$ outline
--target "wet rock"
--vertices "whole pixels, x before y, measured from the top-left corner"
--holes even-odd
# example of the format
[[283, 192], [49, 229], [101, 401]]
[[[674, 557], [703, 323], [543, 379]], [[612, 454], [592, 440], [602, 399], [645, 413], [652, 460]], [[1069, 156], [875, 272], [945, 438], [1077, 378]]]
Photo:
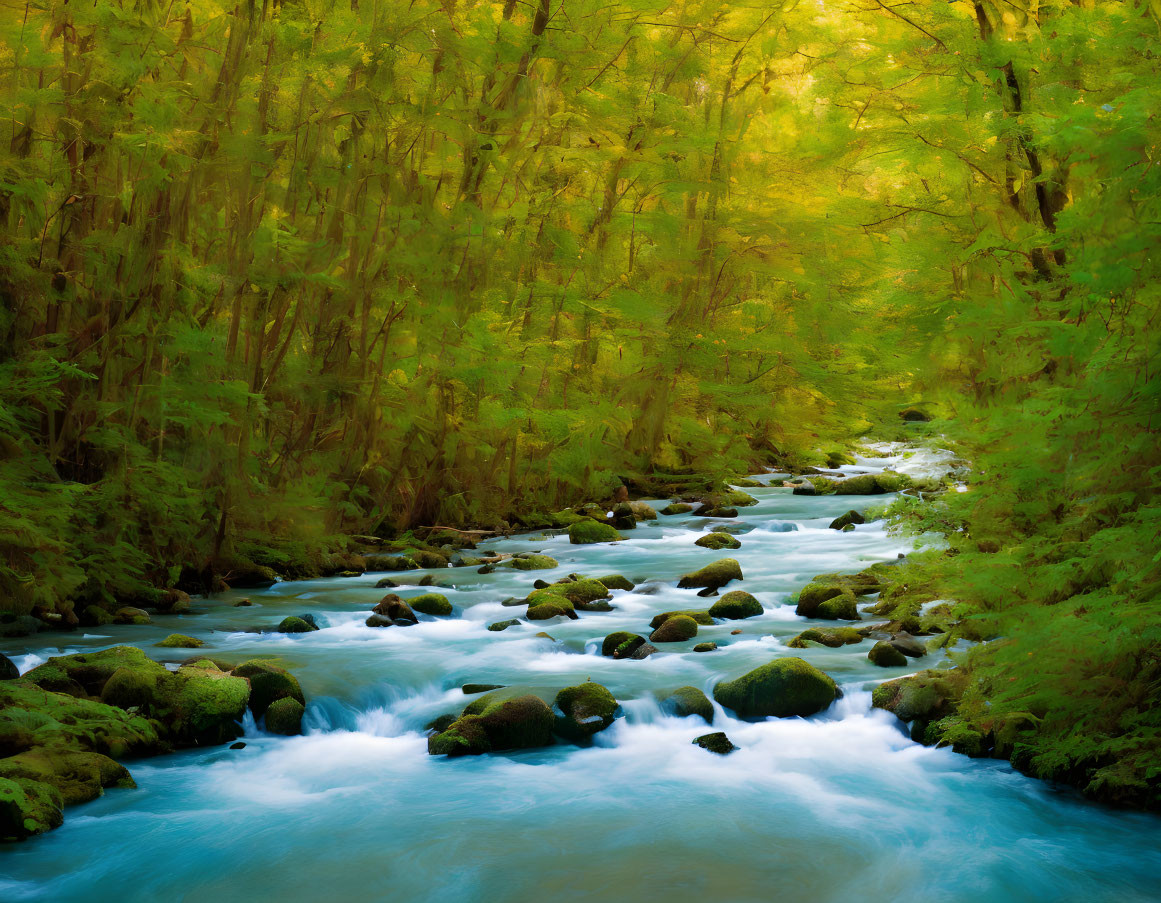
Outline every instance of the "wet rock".
[[[642, 644], [632, 651], [627, 657], [632, 660], [642, 660], [657, 652], [658, 648], [647, 642]], [[625, 656], [615, 655], [614, 657], [620, 658]]]
[[316, 631], [320, 629], [299, 617], [290, 616], [281, 621], [277, 628], [277, 632], [290, 634], [299, 633], [306, 633]]
[[0, 777], [0, 841], [17, 841], [58, 828], [63, 821], [63, 801], [60, 794], [54, 788], [40, 781], [14, 780]]
[[714, 550], [719, 550], [724, 548], [733, 549], [741, 548], [741, 542], [731, 535], [723, 532], [711, 532], [700, 537], [695, 541], [695, 545]]
[[247, 744], [242, 741], [238, 741], [227, 747], [231, 750], [240, 750], [246, 748]]
[[694, 506], [690, 504], [682, 502], [679, 502], [670, 504], [661, 510], [660, 514], [670, 516], [688, 513], [694, 511]]
[[885, 472], [877, 474], [865, 474], [848, 478], [834, 483], [834, 491], [836, 495], [871, 495], [897, 492], [910, 486], [910, 480], [906, 476], [890, 472]]
[[[80, 619], [82, 624], [89, 626], [104, 626], [114, 622], [114, 618], [112, 614], [100, 606], [94, 605], [89, 605], [83, 611]], [[4, 625], [0, 622], [0, 636], [3, 636]]]
[[289, 697], [285, 697], [272, 702], [265, 713], [265, 727], [268, 732], [286, 736], [298, 735], [302, 733], [302, 720], [304, 713], [304, 705], [296, 699]]
[[19, 678], [19, 671], [16, 665], [11, 660], [0, 652], [0, 680], [7, 680]]
[[496, 622], [487, 626], [487, 631], [498, 632], [508, 629], [507, 628], [519, 625], [520, 621], [517, 619], [509, 619], [497, 622]]
[[563, 689], [556, 696], [554, 705], [557, 712], [554, 729], [557, 734], [575, 742], [583, 742], [612, 724], [620, 709], [619, 704], [608, 689], [598, 683], [590, 682]]
[[624, 658], [628, 657], [645, 642], [644, 638], [631, 632], [619, 631], [607, 635], [602, 642], [601, 653], [605, 657]]
[[631, 591], [635, 588], [634, 584], [622, 575], [618, 574], [595, 578], [609, 590], [622, 590]]
[[291, 698], [304, 705], [305, 699], [301, 686], [295, 677], [283, 668], [266, 661], [250, 660], [238, 666], [231, 672], [234, 676], [247, 679], [250, 685], [250, 692], [248, 706], [256, 718], [261, 718], [272, 703], [284, 698]]
[[873, 664], [880, 667], [898, 667], [906, 665], [908, 660], [906, 656], [887, 642], [880, 641], [875, 644], [868, 653], [868, 660]]
[[[378, 628], [395, 626], [395, 622], [390, 618], [384, 615], [373, 613], [365, 619], [365, 624], [367, 627]], [[409, 624], [414, 622], [403, 622]]]
[[645, 521], [656, 520], [658, 517], [658, 513], [653, 507], [642, 501], [634, 501], [628, 503], [630, 509], [633, 516], [639, 521]]
[[651, 630], [659, 627], [672, 617], [680, 615], [691, 617], [698, 625], [705, 626], [712, 626], [714, 622], [713, 617], [708, 610], [677, 610], [671, 611], [663, 612], [653, 617], [650, 623]]
[[242, 598], [232, 603], [232, 607], [251, 607], [253, 604], [249, 598]]
[[114, 622], [118, 624], [123, 624], [142, 625], [151, 623], [148, 613], [142, 609], [127, 606], [119, 609], [114, 613]]
[[692, 743], [706, 750], [719, 755], [726, 755], [738, 749], [729, 739], [724, 732], [715, 732], [697, 737]]
[[693, 652], [700, 653], [716, 651], [718, 649], [718, 645], [714, 642], [705, 642], [696, 644], [693, 648]]
[[925, 656], [927, 652], [925, 645], [907, 632], [903, 631], [894, 634], [888, 642], [894, 648], [904, 655], [910, 658], [919, 658]]
[[594, 520], [583, 520], [570, 526], [568, 532], [570, 543], [575, 544], [589, 544], [618, 541], [624, 539], [614, 527]]
[[714, 698], [719, 704], [732, 709], [741, 717], [776, 717], [809, 716], [827, 708], [836, 697], [837, 686], [829, 676], [800, 658], [792, 657], [776, 659], [749, 672], [734, 680], [720, 682], [714, 689]]
[[828, 526], [832, 529], [841, 530], [849, 526], [866, 523], [863, 515], [853, 509], [834, 519]]
[[813, 484], [807, 481], [803, 481], [793, 486], [792, 495], [809, 496], [814, 496], [818, 494], [816, 489]]
[[530, 599], [527, 615], [528, 619], [533, 621], [546, 620], [556, 617], [564, 617], [576, 620], [577, 616], [573, 603], [562, 596], [544, 591], [537, 591]]
[[444, 714], [437, 717], [424, 726], [426, 730], [441, 733], [447, 730], [459, 717], [454, 714]]
[[854, 627], [838, 627], [836, 628], [809, 628], [790, 640], [787, 645], [791, 648], [808, 648], [810, 643], [816, 643], [829, 648], [836, 648], [850, 644], [856, 644], [865, 639], [864, 634]]
[[465, 695], [470, 695], [488, 692], [504, 688], [504, 685], [500, 685], [479, 683], [469, 683], [462, 685], [461, 690]]
[[853, 466], [857, 463], [854, 457], [847, 453], [839, 451], [832, 451], [827, 453], [826, 458], [826, 466], [830, 469], [835, 469], [845, 465]]
[[698, 514], [703, 517], [729, 519], [738, 517], [738, 510], [734, 507], [720, 506], [699, 510]]
[[[418, 620], [410, 605], [399, 596], [392, 593], [384, 596], [372, 609], [373, 613], [389, 619], [391, 625], [409, 625], [416, 624]], [[387, 624], [370, 624], [370, 617], [367, 626], [391, 626]]]
[[709, 610], [710, 617], [734, 620], [748, 618], [763, 614], [763, 608], [760, 602], [752, 595], [744, 591], [737, 590], [724, 594]]
[[206, 644], [200, 639], [191, 637], [186, 635], [178, 634], [171, 634], [154, 645], [157, 647], [166, 648], [200, 648]]
[[409, 557], [422, 569], [436, 569], [449, 567], [449, 559], [447, 555], [431, 550], [418, 550], [413, 552], [409, 553]]
[[559, 564], [557, 560], [546, 555], [531, 553], [519, 553], [513, 557], [502, 562], [501, 566], [527, 571], [556, 568]]
[[653, 631], [649, 638], [651, 642], [680, 642], [689, 640], [696, 636], [698, 628], [697, 622], [692, 618], [685, 615], [676, 615], [666, 620], [663, 624]]
[[308, 613], [301, 613], [298, 617], [315, 629], [320, 629], [314, 614]]
[[614, 529], [619, 530], [631, 530], [636, 528], [637, 520], [631, 506], [625, 501], [614, 506], [611, 515], [611, 524]]
[[701, 717], [707, 724], [712, 724], [714, 719], [714, 710], [712, 704], [704, 692], [693, 686], [683, 686], [674, 691], [662, 700], [662, 708], [678, 717], [695, 716]]
[[727, 558], [715, 562], [697, 571], [684, 575], [677, 584], [681, 588], [704, 587], [710, 589], [717, 589], [733, 580], [744, 580], [739, 563], [734, 559]]
[[959, 669], [925, 670], [909, 676], [885, 682], [872, 690], [872, 706], [892, 712], [904, 722], [910, 722], [914, 720], [934, 721], [954, 713], [966, 685], [966, 676]]
[[248, 562], [242, 561], [233, 563], [221, 576], [231, 588], [239, 589], [250, 588], [266, 588], [280, 581], [280, 576], [271, 568]]
[[[854, 596], [877, 591], [882, 587], [876, 576], [867, 570], [854, 575], [823, 574], [817, 576], [799, 592], [796, 613], [805, 617], [817, 617], [827, 619], [857, 619]], [[840, 597], [839, 601], [823, 608], [824, 603]]]
[[430, 738], [428, 744], [428, 754], [453, 756], [482, 754], [487, 752], [540, 747], [551, 744], [555, 719], [552, 710], [539, 697], [527, 695], [501, 701], [492, 701], [486, 696], [470, 705], [461, 717], [443, 731]]
[[377, 581], [374, 587], [378, 589], [385, 588], [396, 588], [400, 585], [394, 580], [386, 577]]
[[46, 690], [63, 693], [78, 697], [99, 697], [105, 684], [115, 672], [124, 667], [142, 671], [165, 672], [164, 667], [148, 658], [140, 649], [130, 646], [117, 646], [103, 651], [54, 657], [29, 671], [25, 676], [26, 680]]
[[444, 595], [433, 593], [428, 593], [409, 599], [408, 604], [412, 611], [432, 616], [448, 616], [452, 614], [453, 607], [448, 599]]

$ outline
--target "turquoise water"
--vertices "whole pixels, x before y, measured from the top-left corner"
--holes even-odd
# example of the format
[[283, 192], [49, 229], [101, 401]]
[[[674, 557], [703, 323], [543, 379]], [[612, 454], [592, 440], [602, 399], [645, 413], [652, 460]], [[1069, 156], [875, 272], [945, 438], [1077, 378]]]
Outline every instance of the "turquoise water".
[[[910, 547], [872, 522], [846, 534], [826, 529], [834, 515], [884, 499], [808, 498], [771, 488], [748, 490], [761, 501], [730, 523], [743, 548], [719, 554], [692, 544], [709, 523], [683, 515], [638, 528], [618, 545], [570, 546], [565, 538], [527, 535], [485, 544], [504, 551], [541, 550], [561, 561], [556, 571], [476, 573], [474, 568], [434, 570], [458, 616], [409, 628], [367, 629], [362, 620], [384, 591], [373, 588], [381, 574], [284, 584], [197, 601], [194, 615], [156, 616], [152, 626], [103, 628], [101, 635], [40, 636], [1, 647], [25, 670], [49, 655], [132, 642], [163, 661], [193, 654], [149, 645], [173, 631], [203, 638], [207, 655], [230, 661], [275, 655], [300, 678], [309, 700], [305, 737], [272, 737], [247, 724], [245, 750], [217, 748], [127, 763], [139, 786], [69, 810], [63, 828], [25, 843], [0, 848], [0, 901], [224, 901], [259, 900], [522, 901], [926, 901], [1140, 901], [1161, 900], [1161, 819], [1089, 805], [1074, 793], [1020, 776], [1004, 763], [968, 758], [911, 743], [891, 715], [870, 709], [870, 687], [909, 669], [879, 669], [866, 662], [868, 643], [836, 649], [788, 650], [785, 642], [810, 624], [783, 602], [813, 575], [892, 560]], [[590, 677], [621, 699], [626, 715], [585, 750], [570, 746], [455, 760], [428, 757], [423, 724], [468, 702], [459, 685], [470, 681], [556, 689]], [[740, 750], [724, 758], [690, 744], [708, 729], [700, 719], [666, 716], [654, 695], [688, 683], [704, 688], [785, 654], [802, 656], [834, 676], [847, 695], [815, 718], [741, 722], [717, 707], [713, 730], [724, 730]], [[701, 629], [695, 641], [668, 645], [644, 661], [615, 661], [599, 656], [600, 639], [621, 628], [645, 634], [653, 613], [707, 605], [693, 591], [674, 588], [678, 575], [724, 556], [736, 557], [765, 614]], [[614, 591], [614, 611], [487, 632], [484, 625], [523, 613], [499, 602], [569, 572], [626, 575], [639, 584], [635, 592]], [[851, 471], [891, 466], [920, 473], [947, 469], [941, 455], [862, 460]], [[310, 611], [325, 629], [304, 636], [246, 632]], [[692, 645], [709, 639], [720, 644], [716, 653], [693, 654]], [[244, 594], [254, 606], [231, 607]], [[405, 598], [428, 590], [398, 589]]]

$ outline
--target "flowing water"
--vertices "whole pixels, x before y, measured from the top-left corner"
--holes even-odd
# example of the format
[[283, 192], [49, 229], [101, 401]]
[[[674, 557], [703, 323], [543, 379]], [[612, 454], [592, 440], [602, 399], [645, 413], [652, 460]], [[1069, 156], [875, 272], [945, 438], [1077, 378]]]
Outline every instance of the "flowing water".
[[[760, 502], [726, 525], [743, 542], [740, 550], [715, 552], [693, 545], [711, 523], [685, 514], [638, 527], [624, 543], [573, 547], [565, 537], [528, 534], [482, 544], [481, 549], [542, 551], [561, 562], [552, 572], [433, 570], [458, 616], [405, 628], [367, 628], [363, 620], [384, 591], [374, 588], [379, 575], [288, 583], [196, 601], [197, 614], [154, 617], [154, 625], [6, 642], [4, 649], [24, 671], [48, 656], [132, 642], [163, 661], [194, 654], [150, 646], [172, 631], [205, 639], [204, 654], [233, 662], [274, 655], [299, 677], [308, 698], [304, 737], [274, 737], [247, 723], [244, 749], [213, 748], [127, 763], [139, 786], [69, 810], [63, 828], [0, 852], [0, 900], [88, 901], [384, 900], [395, 901], [762, 901], [1140, 901], [1161, 899], [1161, 819], [1089, 805], [1073, 792], [1022, 777], [1005, 764], [912, 744], [891, 714], [870, 709], [870, 687], [909, 670], [876, 668], [865, 659], [869, 642], [837, 649], [790, 650], [785, 643], [809, 624], [786, 600], [816, 573], [856, 570], [910, 551], [909, 543], [887, 535], [880, 520], [843, 534], [826, 527], [842, 511], [882, 504], [884, 497], [795, 497], [785, 488], [748, 489]], [[589, 748], [568, 746], [451, 760], [427, 756], [424, 724], [469, 702], [459, 687], [467, 681], [557, 689], [589, 678], [606, 685], [623, 704], [624, 715]], [[785, 655], [800, 655], [835, 677], [846, 695], [813, 718], [744, 722], [716, 706], [714, 724], [664, 714], [656, 696], [687, 683], [711, 692], [714, 683]], [[650, 617], [664, 610], [707, 607], [694, 591], [675, 588], [678, 576], [726, 555], [740, 560], [748, 589], [766, 606], [763, 616], [700, 628], [698, 637], [640, 661], [603, 659], [599, 640], [616, 629], [647, 634]], [[529, 592], [533, 581], [571, 574], [626, 574], [638, 588], [613, 592], [615, 611], [488, 632], [485, 625], [523, 613], [500, 602]], [[945, 472], [947, 455], [888, 448], [893, 457], [862, 459], [847, 471]], [[305, 611], [314, 614], [323, 630], [301, 636], [253, 632]], [[692, 745], [693, 737], [723, 729], [740, 750], [723, 758]], [[692, 653], [694, 642], [717, 641], [717, 652]], [[921, 663], [947, 666], [941, 654]], [[398, 589], [405, 598], [429, 589]], [[255, 605], [232, 607], [244, 595]]]

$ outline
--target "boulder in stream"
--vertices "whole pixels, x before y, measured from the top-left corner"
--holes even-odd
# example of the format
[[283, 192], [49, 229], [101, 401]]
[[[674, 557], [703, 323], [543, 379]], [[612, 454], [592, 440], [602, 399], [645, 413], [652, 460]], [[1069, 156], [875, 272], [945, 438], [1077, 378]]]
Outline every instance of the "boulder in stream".
[[694, 572], [685, 575], [679, 580], [678, 587], [683, 588], [703, 587], [714, 591], [732, 580], [744, 580], [742, 571], [737, 559], [727, 558], [712, 563]]
[[441, 594], [435, 593], [427, 593], [410, 599], [407, 603], [413, 611], [432, 616], [448, 616], [452, 614], [453, 607], [447, 598]]
[[698, 625], [694, 619], [686, 615], [679, 614], [669, 618], [650, 634], [650, 642], [682, 642], [691, 639], [697, 635]]
[[305, 699], [301, 686], [295, 677], [288, 671], [268, 661], [250, 660], [233, 669], [231, 673], [235, 676], [247, 679], [250, 685], [250, 694], [248, 706], [256, 718], [261, 718], [272, 703], [284, 698], [291, 698], [304, 705]]
[[268, 732], [286, 736], [298, 735], [302, 733], [302, 728], [301, 724], [304, 713], [304, 705], [296, 699], [288, 696], [279, 699], [270, 704], [265, 713], [265, 727]]
[[377, 615], [387, 619], [387, 623], [379, 622], [372, 624], [373, 618], [368, 618], [368, 626], [403, 626], [416, 624], [418, 620], [410, 606], [397, 594], [392, 593], [384, 596], [372, 609], [373, 615]]
[[550, 556], [534, 553], [519, 553], [501, 562], [501, 566], [525, 571], [551, 569], [559, 565], [558, 561]]
[[865, 523], [865, 517], [860, 513], [852, 509], [834, 519], [829, 525], [829, 529], [841, 530], [854, 525], [860, 525]]
[[605, 542], [615, 542], [624, 539], [613, 526], [593, 520], [582, 520], [569, 527], [568, 532], [570, 543], [575, 544], [591, 544]]
[[622, 590], [631, 591], [635, 588], [635, 584], [622, 575], [616, 574], [595, 578], [609, 590]]
[[300, 617], [290, 616], [282, 620], [276, 629], [281, 633], [303, 633], [312, 632], [320, 629]]
[[619, 631], [609, 634], [603, 639], [601, 651], [602, 655], [619, 659], [630, 657], [635, 650], [646, 643], [645, 639], [639, 635], [624, 631]]
[[714, 718], [714, 712], [712, 704], [704, 692], [694, 686], [683, 686], [675, 690], [663, 699], [662, 706], [665, 710], [678, 717], [695, 716], [701, 717], [706, 723], [712, 725]]
[[154, 644], [156, 647], [165, 648], [200, 648], [205, 645], [203, 640], [185, 635], [179, 634], [171, 634], [164, 639]]
[[880, 641], [874, 644], [867, 656], [868, 660], [873, 664], [880, 667], [898, 667], [905, 666], [909, 660], [905, 655], [887, 642]]
[[428, 754], [454, 756], [483, 754], [488, 752], [540, 747], [551, 744], [555, 718], [549, 706], [537, 696], [526, 695], [504, 700], [500, 700], [485, 696], [469, 705], [461, 716], [445, 730], [428, 739]]
[[714, 698], [719, 704], [732, 709], [741, 717], [778, 717], [809, 716], [827, 708], [836, 698], [837, 686], [831, 677], [800, 658], [777, 658], [733, 680], [720, 682], [714, 689]]
[[675, 610], [660, 613], [652, 618], [650, 625], [651, 630], [659, 627], [670, 618], [679, 615], [691, 617], [699, 626], [712, 626], [714, 622], [713, 617], [708, 610]]
[[787, 644], [790, 648], [808, 648], [812, 642], [830, 648], [837, 648], [845, 645], [856, 644], [864, 640], [866, 636], [857, 629], [852, 627], [838, 627], [834, 628], [809, 628], [790, 640]]
[[671, 516], [689, 513], [694, 510], [694, 506], [684, 502], [676, 502], [670, 504], [661, 510], [661, 515]]
[[719, 618], [731, 620], [744, 619], [761, 615], [764, 610], [762, 604], [751, 594], [745, 591], [735, 590], [720, 597], [709, 610], [709, 614], [714, 618]]
[[620, 709], [619, 704], [608, 689], [597, 683], [590, 681], [583, 684], [562, 689], [555, 698], [555, 733], [574, 742], [584, 742], [612, 724]]
[[719, 755], [727, 755], [738, 749], [729, 739], [724, 732], [716, 732], [696, 737], [692, 743], [706, 750]]
[[731, 535], [723, 532], [711, 532], [700, 537], [695, 541], [695, 545], [714, 550], [719, 550], [724, 548], [731, 549], [736, 549], [741, 547], [741, 542]]
[[500, 632], [507, 629], [507, 628], [519, 625], [520, 621], [517, 619], [506, 619], [506, 620], [495, 622], [487, 626], [487, 631]]

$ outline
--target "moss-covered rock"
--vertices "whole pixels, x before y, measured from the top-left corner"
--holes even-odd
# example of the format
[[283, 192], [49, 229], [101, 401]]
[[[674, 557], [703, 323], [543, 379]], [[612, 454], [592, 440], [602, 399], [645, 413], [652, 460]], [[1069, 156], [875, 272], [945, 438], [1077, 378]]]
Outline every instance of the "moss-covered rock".
[[148, 613], [142, 609], [133, 607], [126, 606], [119, 609], [113, 614], [114, 622], [118, 624], [141, 625], [145, 625], [152, 622]]
[[612, 724], [620, 708], [619, 704], [608, 689], [597, 683], [590, 682], [562, 689], [555, 698], [554, 706], [557, 711], [554, 730], [557, 734], [575, 742], [583, 742]]
[[84, 610], [82, 614], [82, 623], [91, 626], [104, 626], [114, 622], [114, 618], [112, 614], [100, 606], [94, 605], [89, 605]]
[[872, 706], [892, 712], [904, 722], [916, 720], [934, 721], [953, 713], [963, 693], [967, 681], [965, 673], [958, 669], [942, 670], [925, 670], [909, 676], [885, 682], [872, 690]]
[[[796, 613], [805, 617], [821, 617], [835, 619], [833, 614], [819, 615], [819, 608], [826, 601], [846, 594], [856, 596], [878, 591], [882, 585], [880, 581], [871, 571], [867, 570], [854, 575], [825, 574], [817, 576], [799, 592]], [[847, 611], [853, 609], [853, 603], [848, 599], [829, 608], [832, 613], [836, 610]], [[853, 620], [858, 615], [850, 615]]]
[[531, 553], [521, 553], [501, 562], [501, 566], [508, 567], [524, 571], [550, 569], [557, 567], [559, 564], [557, 560], [547, 555]]
[[907, 656], [888, 643], [880, 641], [875, 643], [868, 653], [867, 659], [873, 664], [880, 667], [901, 667], [907, 664]]
[[449, 566], [449, 560], [448, 556], [440, 552], [424, 549], [411, 552], [409, 556], [421, 569], [432, 569], [445, 568]]
[[738, 517], [738, 513], [737, 508], [728, 506], [707, 506], [697, 512], [699, 516], [708, 518], [731, 519]]
[[160, 686], [168, 677], [168, 673], [164, 667], [159, 666], [156, 668], [122, 667], [112, 674], [101, 690], [101, 702], [126, 710], [142, 709], [148, 712], [155, 701], [160, 698]]
[[714, 550], [719, 550], [724, 548], [733, 549], [741, 548], [741, 542], [731, 535], [723, 532], [711, 532], [700, 537], [695, 541], [695, 545]]
[[910, 480], [906, 476], [890, 472], [885, 472], [877, 474], [863, 474], [834, 482], [834, 495], [871, 495], [897, 492], [910, 486]]
[[165, 744], [158, 732], [158, 725], [143, 717], [97, 701], [47, 690], [29, 681], [27, 677], [16, 680], [0, 682], [0, 749], [10, 755], [40, 747], [65, 748], [98, 752], [115, 758], [130, 755], [152, 755], [164, 750]]
[[286, 736], [298, 735], [302, 733], [302, 719], [305, 711], [304, 706], [299, 700], [288, 696], [276, 700], [270, 704], [265, 713], [265, 727], [268, 732]]
[[612, 526], [591, 519], [579, 521], [570, 526], [568, 532], [570, 543], [575, 544], [591, 544], [605, 542], [615, 542], [623, 539], [619, 532]]
[[250, 660], [233, 669], [231, 673], [235, 676], [247, 679], [250, 685], [248, 705], [256, 718], [262, 717], [273, 702], [285, 698], [292, 698], [304, 705], [305, 699], [301, 686], [296, 678], [286, 670], [267, 661], [257, 660]]
[[50, 786], [39, 781], [17, 780], [0, 778], [0, 841], [18, 841], [57, 828], [63, 821], [63, 802], [59, 793]]
[[449, 600], [441, 594], [433, 593], [428, 593], [409, 599], [408, 604], [413, 611], [432, 616], [447, 616], [452, 614], [453, 608]]
[[854, 466], [857, 462], [853, 456], [843, 451], [838, 450], [826, 451], [826, 466], [831, 469], [834, 469], [844, 465], [849, 465]]
[[406, 556], [372, 556], [367, 559], [367, 569], [371, 571], [400, 571], [418, 569], [420, 565], [411, 558]]
[[704, 692], [694, 686], [684, 686], [675, 690], [663, 699], [662, 704], [663, 709], [679, 717], [694, 716], [700, 717], [708, 724], [712, 724], [714, 719], [714, 710], [712, 704]]
[[556, 617], [577, 618], [576, 612], [572, 602], [562, 596], [544, 591], [537, 591], [530, 599], [527, 615], [528, 619], [535, 621], [546, 620]]
[[694, 506], [684, 502], [676, 502], [668, 505], [659, 512], [663, 515], [671, 516], [689, 513], [694, 510]]
[[277, 628], [277, 632], [289, 634], [306, 633], [318, 630], [319, 628], [300, 617], [290, 616], [281, 621]]
[[643, 521], [656, 520], [658, 516], [657, 512], [653, 507], [642, 501], [633, 501], [628, 503], [630, 509], [632, 514], [637, 521]]
[[715, 651], [719, 648], [716, 642], [704, 642], [696, 644], [693, 648], [693, 652], [698, 653], [702, 653]]
[[[617, 631], [606, 636], [602, 642], [601, 655], [608, 657], [625, 658], [646, 642], [643, 637], [626, 631]], [[623, 655], [616, 654], [623, 646], [628, 651]]]
[[858, 512], [852, 509], [836, 518], [830, 522], [829, 528], [838, 530], [842, 530], [853, 525], [860, 525], [865, 523], [865, 517]]
[[584, 603], [609, 598], [610, 594], [609, 590], [602, 581], [586, 578], [580, 578], [566, 582], [556, 583], [549, 586], [547, 591], [559, 594], [575, 603]]
[[73, 805], [90, 801], [101, 796], [105, 788], [115, 787], [132, 788], [136, 785], [126, 768], [104, 754], [61, 747], [38, 747], [0, 760], [0, 779], [34, 781], [49, 785], [58, 792], [64, 805]]
[[719, 704], [732, 709], [741, 717], [763, 717], [768, 716], [787, 717], [812, 715], [828, 707], [836, 697], [837, 686], [829, 676], [800, 658], [793, 657], [776, 659], [749, 672], [734, 680], [721, 682], [714, 689], [714, 698]]
[[713, 753], [720, 755], [727, 755], [738, 748], [732, 743], [724, 732], [716, 732], [699, 736], [692, 741], [693, 744]]
[[736, 590], [728, 593], [719, 598], [709, 610], [709, 614], [714, 618], [720, 618], [732, 620], [743, 619], [763, 614], [763, 608], [760, 602], [752, 595], [744, 591]]
[[622, 575], [610, 575], [602, 577], [595, 578], [609, 590], [623, 590], [630, 591], [634, 589], [636, 585]]
[[654, 616], [650, 623], [650, 629], [656, 629], [666, 622], [670, 618], [679, 615], [687, 616], [691, 618], [700, 626], [712, 626], [714, 622], [713, 617], [708, 610], [675, 610], [660, 613]]
[[753, 506], [758, 504], [758, 500], [749, 494], [739, 489], [730, 489], [720, 495], [717, 503], [722, 506], [741, 507], [746, 507]]
[[813, 617], [824, 620], [858, 620], [857, 601], [854, 595], [849, 591], [845, 591], [820, 603], [815, 611]]
[[180, 634], [171, 634], [154, 645], [163, 648], [202, 648], [205, 644], [203, 640]]
[[164, 721], [171, 736], [181, 745], [215, 745], [235, 739], [242, 732], [241, 723], [249, 700], [250, 686], [247, 680], [223, 672], [212, 666], [208, 668], [195, 666], [182, 666], [159, 685], [163, 694], [153, 707], [154, 716]]
[[77, 696], [100, 697], [104, 685], [117, 670], [123, 667], [146, 671], [165, 672], [164, 667], [151, 660], [139, 648], [121, 645], [97, 652], [88, 652], [65, 656], [52, 657], [26, 674], [25, 679], [45, 689]]
[[491, 700], [487, 696], [473, 703], [450, 727], [430, 738], [428, 744], [428, 754], [454, 756], [546, 746], [551, 744], [555, 718], [552, 711], [544, 701], [533, 695], [526, 695], [504, 700]]
[[731, 581], [744, 579], [740, 565], [735, 559], [727, 558], [715, 562], [694, 572], [685, 575], [679, 580], [678, 587], [683, 588], [703, 587], [709, 589], [717, 589]]
[[486, 630], [494, 632], [500, 632], [514, 626], [519, 625], [520, 621], [517, 619], [509, 619], [497, 622], [488, 625]]
[[650, 634], [650, 642], [680, 642], [689, 640], [697, 635], [698, 625], [694, 619], [686, 615], [676, 615], [669, 618]]
[[814, 643], [830, 648], [837, 648], [845, 645], [856, 644], [864, 640], [865, 636], [856, 629], [851, 627], [838, 627], [834, 628], [809, 628], [790, 640], [787, 645], [792, 648], [808, 648], [810, 643]]

